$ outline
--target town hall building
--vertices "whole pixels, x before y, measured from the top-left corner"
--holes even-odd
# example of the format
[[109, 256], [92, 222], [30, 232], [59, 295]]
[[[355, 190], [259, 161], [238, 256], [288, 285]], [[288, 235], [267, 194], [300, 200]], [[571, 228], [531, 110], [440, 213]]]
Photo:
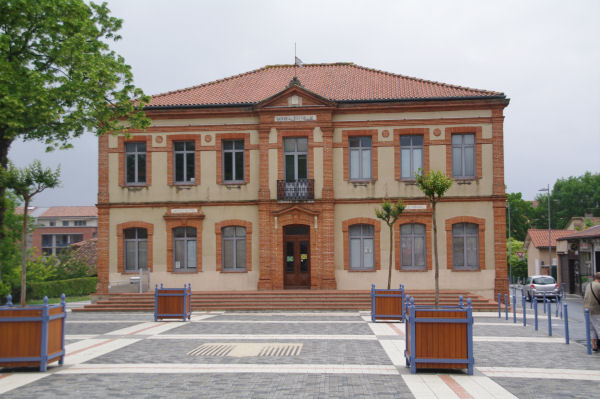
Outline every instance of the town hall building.
[[98, 294], [109, 293], [109, 286], [148, 269], [151, 283], [177, 287], [190, 282], [194, 291], [309, 289], [368, 290], [372, 284], [386, 286], [389, 250], [388, 227], [374, 215], [384, 199], [402, 198], [407, 207], [395, 224], [392, 285], [404, 284], [409, 289], [434, 289], [432, 209], [414, 182], [417, 170], [441, 170], [455, 181], [437, 208], [437, 218], [441, 289], [458, 289], [489, 297], [508, 290], [506, 258], [503, 111], [509, 101], [503, 93], [439, 83], [376, 70], [349, 63], [270, 66], [193, 87], [152, 96], [145, 110], [152, 123], [148, 129], [131, 131], [129, 137], [105, 135], [99, 138], [98, 257]]

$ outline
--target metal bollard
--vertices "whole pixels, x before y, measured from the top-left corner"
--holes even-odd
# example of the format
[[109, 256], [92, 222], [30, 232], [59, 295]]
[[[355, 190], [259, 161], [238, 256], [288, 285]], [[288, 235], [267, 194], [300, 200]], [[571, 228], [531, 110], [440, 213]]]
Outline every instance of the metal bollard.
[[546, 312], [546, 293], [543, 293], [543, 305], [544, 303], [543, 309], [545, 315]]
[[517, 295], [513, 296], [513, 323], [516, 323], [516, 296]]
[[584, 312], [585, 318], [586, 338], [587, 346], [587, 350], [588, 356], [592, 354], [591, 344], [590, 327], [590, 319], [589, 308], [585, 308]]
[[10, 294], [8, 294], [7, 299], [6, 306], [8, 307], [12, 307], [13, 305], [12, 299], [12, 295]]
[[534, 295], [533, 301], [534, 315], [534, 323], [535, 329], [537, 332], [538, 328], [538, 312], [537, 303], [537, 299]]
[[565, 332], [565, 336], [566, 344], [569, 344], [569, 336], [568, 317], [568, 312], [567, 305], [566, 303], [562, 306], [564, 306], [564, 316]]
[[526, 326], [526, 304], [525, 297], [523, 294], [522, 298], [523, 316], [523, 326]]
[[506, 294], [504, 295], [505, 303], [505, 319], [508, 320], [508, 311], [509, 305], [508, 298], [508, 294]]
[[558, 318], [560, 305], [560, 297], [555, 297], [556, 305], [555, 317]]
[[498, 317], [501, 318], [501, 293], [498, 293]]
[[552, 314], [549, 310], [548, 312], [548, 330], [549, 336], [552, 336], [552, 331], [551, 314]]

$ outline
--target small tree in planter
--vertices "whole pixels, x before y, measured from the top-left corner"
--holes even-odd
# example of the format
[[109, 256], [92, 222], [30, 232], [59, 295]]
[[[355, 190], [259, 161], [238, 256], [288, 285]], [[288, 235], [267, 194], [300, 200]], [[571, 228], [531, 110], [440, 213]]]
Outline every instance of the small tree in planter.
[[372, 306], [371, 318], [374, 323], [378, 318], [383, 319], [395, 319], [404, 320], [404, 301], [405, 297], [404, 288], [401, 284], [399, 289], [391, 290], [391, 284], [392, 262], [394, 248], [393, 241], [393, 226], [396, 221], [405, 208], [401, 199], [398, 199], [397, 203], [393, 204], [386, 199], [383, 203], [381, 209], [375, 209], [376, 216], [387, 224], [389, 228], [389, 243], [390, 247], [388, 267], [388, 271], [387, 290], [376, 290], [374, 283], [371, 288]]
[[381, 209], [375, 209], [376, 216], [387, 224], [389, 228], [389, 241], [390, 247], [388, 269], [388, 274], [387, 289], [389, 290], [391, 287], [391, 282], [392, 260], [394, 248], [393, 243], [393, 226], [396, 221], [405, 208], [405, 206], [400, 198], [397, 203], [393, 204], [386, 199], [383, 203]]
[[34, 196], [49, 188], [57, 187], [60, 183], [59, 177], [60, 173], [60, 167], [55, 171], [48, 169], [43, 169], [39, 160], [35, 160], [31, 165], [23, 169], [19, 169], [10, 163], [8, 170], [3, 171], [1, 180], [3, 184], [24, 201], [23, 226], [21, 244], [21, 262], [21, 292], [20, 303], [23, 308], [26, 304], [26, 275], [27, 253], [27, 236], [28, 208]]

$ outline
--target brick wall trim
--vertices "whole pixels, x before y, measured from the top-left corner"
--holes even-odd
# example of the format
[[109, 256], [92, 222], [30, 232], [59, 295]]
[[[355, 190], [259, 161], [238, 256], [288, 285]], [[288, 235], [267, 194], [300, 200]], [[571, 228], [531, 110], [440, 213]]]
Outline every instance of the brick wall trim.
[[[198, 134], [179, 134], [177, 135], [167, 135], [167, 184], [170, 186], [176, 185], [177, 186], [192, 186], [200, 184], [201, 176], [201, 172], [200, 165], [201, 167], [200, 152], [202, 135]], [[180, 183], [175, 182], [175, 175], [174, 164], [175, 160], [174, 153], [174, 141], [193, 141], [195, 146], [195, 153], [194, 157], [195, 171], [194, 175], [195, 179], [193, 183], [188, 182]]]
[[378, 140], [378, 129], [365, 129], [361, 130], [343, 130], [342, 135], [343, 161], [343, 171], [344, 181], [362, 181], [358, 179], [349, 180], [349, 137], [371, 137], [372, 142], [371, 147], [371, 179], [367, 181], [374, 181], [378, 180], [378, 149], [379, 145]]
[[[230, 271], [222, 269], [222, 255], [223, 251], [222, 242], [222, 228], [230, 226], [238, 226], [245, 227], [246, 231], [246, 272], [252, 271], [252, 223], [250, 222], [238, 219], [230, 219], [215, 223], [216, 251], [216, 272], [228, 273]], [[237, 269], [236, 272], [240, 272]]]
[[[375, 271], [381, 269], [381, 245], [380, 241], [381, 221], [377, 219], [362, 217], [348, 219], [342, 222], [343, 243], [344, 257], [343, 255], [344, 263], [344, 270], [351, 271], [351, 272], [358, 271], [364, 272], [367, 271]], [[349, 227], [357, 224], [364, 224], [373, 226], [374, 230], [374, 269], [370, 270], [352, 270], [350, 267], [350, 260]]]
[[[447, 269], [454, 271], [467, 272], [480, 271], [485, 269], [485, 232], [486, 226], [485, 219], [469, 216], [460, 216], [457, 217], [446, 219], [445, 223], [446, 237]], [[479, 269], [467, 270], [453, 270], [452, 234], [452, 226], [458, 223], [470, 223], [478, 225], [478, 243], [479, 265]]]
[[125, 271], [124, 264], [124, 230], [131, 228], [145, 228], [147, 231], [147, 247], [148, 269], [151, 273], [153, 269], [153, 235], [154, 225], [152, 224], [140, 221], [132, 221], [119, 224], [116, 226], [117, 232], [117, 251], [118, 255], [117, 264], [118, 272], [123, 274], [138, 273], [138, 271]]
[[[430, 215], [409, 215], [405, 216], [401, 215], [397, 220], [395, 224], [394, 239], [395, 251], [396, 255], [395, 260], [395, 264], [396, 270], [403, 272], [416, 272], [432, 270], [432, 253], [433, 249], [432, 234], [432, 219]], [[425, 243], [426, 263], [426, 267], [424, 270], [402, 269], [401, 264], [401, 237], [400, 230], [401, 226], [406, 224], [421, 224], [425, 226]]]

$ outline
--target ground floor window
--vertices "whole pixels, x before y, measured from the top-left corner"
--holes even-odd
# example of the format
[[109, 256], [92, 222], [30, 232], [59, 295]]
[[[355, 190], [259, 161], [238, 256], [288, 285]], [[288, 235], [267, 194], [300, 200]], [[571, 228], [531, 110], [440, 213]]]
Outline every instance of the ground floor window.
[[452, 248], [453, 252], [452, 257], [452, 261], [453, 269], [474, 270], [479, 269], [479, 255], [478, 251], [479, 245], [479, 227], [477, 224], [469, 223], [458, 223], [453, 225], [452, 226]]
[[222, 270], [246, 270], [246, 228], [241, 226], [228, 226], [222, 228]]
[[349, 227], [350, 267], [351, 270], [368, 270], [374, 268], [374, 228], [372, 225], [364, 224], [357, 224]]
[[143, 228], [131, 228], [123, 230], [124, 241], [125, 271], [134, 271], [143, 268], [148, 268], [148, 236], [147, 229]]
[[190, 227], [178, 227], [173, 229], [174, 265], [175, 271], [195, 271], [197, 262], [196, 256], [197, 244], [197, 237], [196, 228]]
[[400, 227], [401, 247], [401, 265], [402, 269], [411, 270], [426, 270], [426, 246], [425, 225], [416, 223], [414, 224], [405, 224]]

